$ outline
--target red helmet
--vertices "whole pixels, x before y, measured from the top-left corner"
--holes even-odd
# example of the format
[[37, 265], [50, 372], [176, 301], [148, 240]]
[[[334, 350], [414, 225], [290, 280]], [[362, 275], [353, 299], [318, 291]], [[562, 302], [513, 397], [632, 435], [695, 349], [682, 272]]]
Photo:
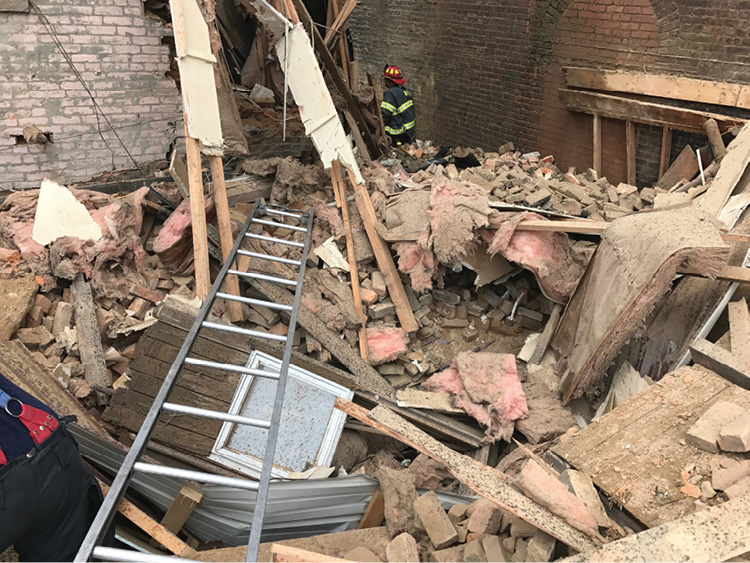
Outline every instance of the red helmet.
[[384, 70], [384, 78], [392, 81], [398, 85], [402, 85], [406, 82], [402, 72], [398, 66], [392, 65], [387, 65]]

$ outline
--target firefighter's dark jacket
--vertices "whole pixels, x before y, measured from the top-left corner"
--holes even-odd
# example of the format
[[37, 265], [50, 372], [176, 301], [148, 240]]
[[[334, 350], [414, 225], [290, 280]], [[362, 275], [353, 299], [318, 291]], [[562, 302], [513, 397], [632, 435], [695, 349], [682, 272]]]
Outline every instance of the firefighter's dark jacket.
[[415, 116], [414, 103], [411, 93], [402, 86], [396, 85], [387, 90], [383, 95], [383, 100], [381, 104], [381, 111], [384, 121], [386, 133], [392, 136], [407, 134], [411, 137], [416, 121]]

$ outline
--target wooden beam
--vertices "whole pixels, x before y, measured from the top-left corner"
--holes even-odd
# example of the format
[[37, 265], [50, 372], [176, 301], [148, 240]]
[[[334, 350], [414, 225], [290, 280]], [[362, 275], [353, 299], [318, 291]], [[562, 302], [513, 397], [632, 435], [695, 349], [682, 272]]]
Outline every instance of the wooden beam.
[[750, 551], [750, 503], [746, 497], [732, 500], [703, 510], [699, 510], [678, 519], [607, 544], [595, 550], [560, 560], [566, 562], [615, 561], [634, 563], [645, 560], [656, 561], [681, 561], [685, 562], [718, 561], [726, 561]]
[[668, 127], [663, 127], [662, 143], [660, 161], [659, 180], [663, 177], [669, 167], [671, 159], [671, 147], [673, 134], [672, 133], [672, 129]]
[[372, 202], [365, 186], [357, 183], [352, 172], [347, 170], [355, 195], [355, 199], [367, 234], [374, 251], [379, 268], [384, 275], [389, 294], [396, 308], [396, 313], [402, 328], [408, 333], [417, 331], [419, 327], [408, 299], [388, 246], [378, 233], [376, 229], [377, 217]]
[[709, 119], [704, 124], [704, 126], [715, 161], [721, 161], [726, 154], [727, 150], [723, 141], [718, 125], [714, 119]]
[[367, 123], [360, 110], [358, 103], [349, 89], [347, 84], [338, 69], [331, 53], [309, 14], [302, 0], [292, 0], [299, 16], [306, 29], [312, 29], [312, 37], [314, 45], [325, 67], [342, 96], [358, 127], [364, 139], [372, 158], [380, 157], [380, 152], [368, 128]]
[[188, 135], [187, 128], [187, 120], [185, 120], [187, 167], [188, 165], [190, 199], [191, 221], [194, 250], [195, 288], [195, 295], [205, 301], [211, 286], [209, 264], [208, 244], [202, 174], [201, 157], [199, 142]]
[[331, 563], [335, 562], [348, 563], [348, 560], [333, 557], [293, 547], [275, 543], [271, 545], [271, 552], [273, 563]]
[[383, 95], [381, 83], [375, 78], [373, 74], [368, 72], [367, 74], [368, 84], [374, 89], [376, 103], [377, 105], [376, 110], [380, 127], [378, 133], [378, 137], [385, 138], [385, 127], [382, 113], [380, 109]]
[[714, 372], [725, 379], [746, 390], [750, 390], [750, 366], [741, 361], [739, 358], [730, 352], [704, 339], [698, 339], [689, 346], [690, 351], [694, 362]]
[[750, 366], [750, 316], [746, 299], [742, 298], [741, 300], [728, 303], [728, 308], [730, 327], [730, 340], [732, 353], [742, 361]]
[[632, 186], [636, 186], [636, 135], [635, 124], [631, 121], [626, 121], [626, 154], [627, 176], [627, 183]]
[[454, 451], [431, 437], [383, 406], [379, 406], [369, 411], [349, 401], [338, 398], [334, 406], [350, 416], [412, 447], [444, 465], [457, 479], [478, 494], [497, 504], [504, 510], [517, 516], [549, 534], [578, 551], [585, 551], [593, 548], [601, 543], [600, 538], [592, 539], [587, 536], [527, 497], [511, 486], [505, 474], [474, 459]]
[[363, 529], [377, 527], [383, 523], [384, 517], [384, 497], [380, 489], [377, 489], [373, 494], [358, 525], [358, 529]]
[[[212, 154], [209, 158], [212, 176], [213, 196], [220, 236], [220, 242], [223, 260], [226, 260], [231, 252], [234, 242], [232, 231], [230, 212], [224, 174], [222, 156]], [[244, 320], [241, 303], [227, 299], [226, 304], [231, 322], [238, 322]], [[241, 296], [238, 278], [233, 275], [228, 275], [225, 282], [227, 294]]]
[[[93, 389], [105, 392], [113, 386], [109, 378], [96, 314], [97, 310], [89, 282], [85, 280], [83, 274], [79, 273], [72, 283], [71, 287], [73, 291], [74, 303], [74, 319], [80, 358], [83, 365], [84, 377]], [[7, 298], [12, 299], [9, 295]]]
[[703, 123], [712, 118], [716, 120], [722, 131], [727, 131], [735, 127], [744, 125], [745, 120], [706, 112], [684, 109], [673, 106], [640, 101], [623, 97], [579, 90], [560, 89], [561, 98], [565, 101], [569, 110], [589, 114], [595, 114], [609, 118], [670, 128], [678, 130], [705, 134]]
[[[335, 5], [334, 8], [335, 19], [332, 25], [326, 32], [325, 38], [324, 40], [327, 47], [331, 48], [338, 33], [342, 28], [356, 6], [358, 0], [348, 0], [343, 6], [340, 12]], [[334, 2], [337, 0], [330, 0], [329, 1]]]
[[575, 67], [563, 67], [568, 87], [620, 92], [672, 99], [750, 109], [750, 86], [716, 81], [712, 81], [660, 74], [653, 74], [640, 72], [599, 70]]
[[189, 485], [183, 485], [175, 499], [161, 521], [161, 525], [174, 534], [177, 534], [182, 528], [192, 513], [201, 501], [203, 497], [202, 493]]
[[750, 163], [750, 126], [744, 126], [735, 139], [731, 142], [714, 179], [704, 196], [697, 202], [697, 206], [713, 215], [718, 216], [744, 174]]
[[593, 168], [600, 177], [602, 174], [602, 150], [601, 119], [600, 115], [594, 114], [593, 117]]

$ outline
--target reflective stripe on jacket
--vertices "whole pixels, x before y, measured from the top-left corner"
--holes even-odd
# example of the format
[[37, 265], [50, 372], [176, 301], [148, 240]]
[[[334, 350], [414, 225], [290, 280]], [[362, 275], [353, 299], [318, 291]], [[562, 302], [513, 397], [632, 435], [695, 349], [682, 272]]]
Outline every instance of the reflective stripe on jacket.
[[397, 85], [391, 88], [384, 93], [381, 105], [381, 111], [384, 121], [386, 133], [390, 135], [397, 135], [405, 133], [409, 131], [415, 127], [416, 118], [413, 99], [411, 93], [402, 86]]

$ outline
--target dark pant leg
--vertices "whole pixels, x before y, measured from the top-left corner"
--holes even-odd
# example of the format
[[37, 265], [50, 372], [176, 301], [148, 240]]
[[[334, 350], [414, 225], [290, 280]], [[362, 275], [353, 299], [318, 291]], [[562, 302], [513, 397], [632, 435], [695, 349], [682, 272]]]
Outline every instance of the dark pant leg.
[[38, 502], [35, 521], [22, 537], [16, 540], [15, 547], [23, 561], [71, 561], [75, 556], [101, 503], [101, 492], [95, 479], [84, 465], [73, 438], [65, 428], [61, 427], [55, 434], [60, 433], [56, 442], [39, 455], [31, 471], [38, 490], [37, 494]]

